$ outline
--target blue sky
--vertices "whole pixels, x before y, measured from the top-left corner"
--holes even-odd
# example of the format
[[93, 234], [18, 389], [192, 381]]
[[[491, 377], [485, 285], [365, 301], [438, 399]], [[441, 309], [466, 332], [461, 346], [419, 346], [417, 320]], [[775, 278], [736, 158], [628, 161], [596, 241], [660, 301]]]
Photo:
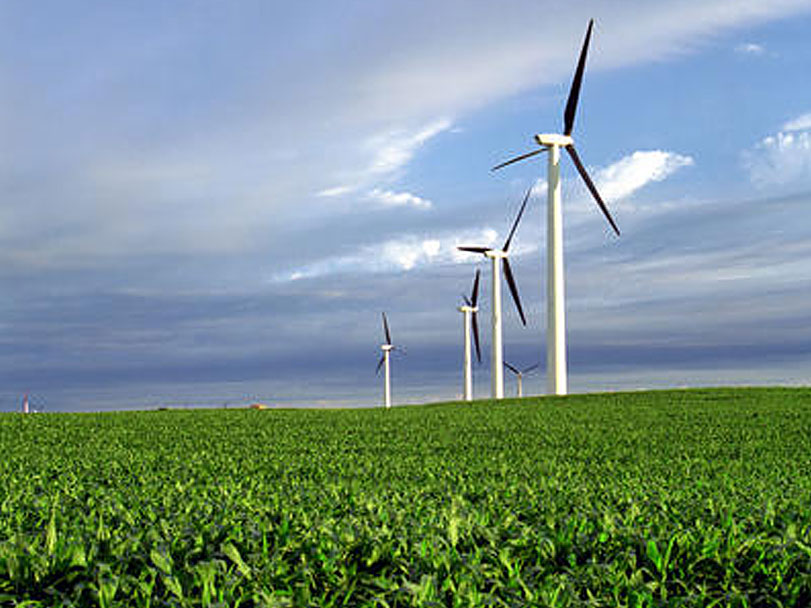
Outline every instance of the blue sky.
[[[521, 367], [543, 360], [544, 160], [529, 162], [492, 174], [491, 165], [532, 148], [532, 134], [559, 130], [573, 68], [589, 17], [596, 23], [575, 130], [577, 144], [623, 233], [615, 238], [569, 166], [564, 164], [564, 216], [571, 389], [581, 391], [712, 384], [808, 383], [811, 376], [811, 315], [807, 311], [811, 266], [811, 1], [580, 2], [573, 6], [543, 1], [311, 2], [298, 6], [268, 2], [9, 2], [0, 3], [0, 182], [3, 194], [0, 221], [0, 409], [12, 410], [28, 390], [34, 405], [54, 411], [262, 401], [296, 405], [370, 405], [379, 402], [380, 382], [374, 375], [381, 337], [380, 310], [388, 311], [395, 340], [407, 348], [394, 362], [394, 398], [397, 403], [453, 398], [461, 391], [461, 321], [455, 307], [482, 261], [455, 253], [455, 245], [501, 241], [527, 187], [538, 184], [513, 246], [513, 265], [530, 323], [520, 328], [512, 308], [505, 309], [505, 358]], [[476, 394], [488, 396], [487, 361], [476, 372]], [[544, 371], [525, 380], [525, 391], [542, 392]], [[489, 283], [484, 284], [482, 324], [486, 352]]]

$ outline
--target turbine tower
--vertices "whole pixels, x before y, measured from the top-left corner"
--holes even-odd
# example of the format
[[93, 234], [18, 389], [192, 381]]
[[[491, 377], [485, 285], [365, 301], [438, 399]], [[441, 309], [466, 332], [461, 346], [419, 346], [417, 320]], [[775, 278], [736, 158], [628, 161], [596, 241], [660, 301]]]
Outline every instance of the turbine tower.
[[548, 198], [547, 221], [547, 389], [550, 394], [565, 395], [568, 391], [566, 352], [564, 279], [560, 169], [560, 147], [565, 149], [594, 199], [615, 233], [619, 236], [620, 232], [575, 149], [572, 133], [589, 44], [594, 22], [592, 18], [589, 23], [564, 112], [564, 125], [563, 134], [535, 134], [535, 140], [541, 148], [514, 158], [493, 167], [493, 171], [544, 152], [549, 152], [547, 167]]
[[471, 401], [473, 400], [471, 341], [470, 336], [472, 326], [477, 358], [480, 364], [481, 358], [478, 323], [477, 316], [478, 308], [477, 304], [480, 276], [480, 270], [477, 269], [470, 298], [463, 294], [464, 305], [458, 307], [459, 312], [463, 313], [464, 353], [463, 373], [464, 381], [463, 379], [464, 401]]
[[523, 397], [522, 383], [523, 375], [533, 370], [538, 367], [537, 363], [523, 369], [519, 369], [515, 367], [508, 362], [505, 361], [504, 364], [516, 377], [517, 383], [517, 397]]
[[392, 343], [387, 318], [384, 311], [382, 315], [385, 343], [380, 347], [383, 352], [380, 360], [377, 366], [376, 374], [380, 372], [381, 367], [385, 366], [384, 375], [384, 405], [387, 409], [391, 407], [391, 388], [390, 365], [390, 352], [395, 349]]
[[[520, 209], [502, 249], [494, 249], [484, 246], [461, 246], [456, 248], [462, 251], [482, 254], [491, 260], [492, 277], [491, 284], [492, 295], [491, 312], [492, 341], [491, 346], [491, 397], [495, 399], [502, 399], [504, 395], [501, 297], [501, 270], [502, 266], [514, 302], [522, 322], [526, 327], [526, 321], [508, 258], [508, 252], [510, 244], [527, 204], [531, 191], [531, 187], [527, 192]], [[500, 267], [499, 260], [503, 263]]]

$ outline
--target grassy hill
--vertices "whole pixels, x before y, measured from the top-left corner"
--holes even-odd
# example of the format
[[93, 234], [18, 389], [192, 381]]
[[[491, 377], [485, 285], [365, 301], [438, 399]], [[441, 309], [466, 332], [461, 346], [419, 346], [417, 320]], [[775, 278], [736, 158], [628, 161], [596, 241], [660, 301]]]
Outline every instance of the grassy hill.
[[206, 410], [94, 414], [0, 415], [0, 604], [33, 606], [261, 606], [265, 605], [514, 606], [811, 606], [811, 389], [768, 388], [661, 391], [439, 404], [379, 410]]

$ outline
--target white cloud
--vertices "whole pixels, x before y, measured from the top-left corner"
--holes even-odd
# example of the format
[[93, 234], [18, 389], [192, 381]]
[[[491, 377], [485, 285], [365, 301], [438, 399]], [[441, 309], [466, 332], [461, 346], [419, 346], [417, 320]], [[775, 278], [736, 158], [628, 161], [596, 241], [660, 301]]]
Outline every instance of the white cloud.
[[283, 282], [341, 273], [409, 271], [421, 267], [433, 264], [447, 264], [468, 263], [478, 255], [458, 251], [457, 246], [462, 245], [493, 246], [496, 242], [498, 233], [490, 227], [476, 230], [445, 232], [435, 235], [408, 235], [365, 246], [350, 254], [323, 259], [294, 270], [277, 274], [272, 277], [272, 282]]
[[397, 192], [375, 188], [368, 193], [368, 198], [377, 202], [386, 207], [393, 207], [410, 206], [418, 208], [427, 209], [432, 208], [432, 202], [428, 200], [408, 192]]
[[536, 198], [543, 197], [547, 195], [548, 184], [546, 179], [542, 178], [538, 178], [532, 186], [532, 191], [531, 196]]
[[811, 113], [806, 113], [784, 124], [781, 131], [787, 132], [811, 130]]
[[443, 118], [426, 125], [412, 134], [402, 129], [394, 130], [374, 136], [367, 141], [367, 146], [373, 153], [373, 159], [366, 170], [367, 174], [376, 175], [386, 175], [398, 170], [410, 162], [417, 150], [430, 139], [450, 128], [452, 124], [448, 118]]
[[[412, 131], [402, 128], [391, 129], [370, 137], [362, 144], [363, 156], [370, 159], [364, 167], [347, 175], [345, 183], [322, 190], [317, 194], [321, 196], [339, 196], [350, 193], [378, 180], [392, 178], [408, 164], [423, 145], [438, 134], [451, 128], [453, 122], [447, 118], [441, 118]], [[411, 201], [406, 203], [389, 200], [385, 203], [396, 205], [415, 203]], [[378, 198], [373, 194], [382, 192], [376, 188], [372, 192], [372, 198]]]
[[[479, 254], [458, 251], [458, 245], [498, 246], [500, 234], [490, 227], [478, 230], [447, 231], [425, 236], [407, 235], [364, 247], [351, 254], [323, 259], [294, 270], [275, 275], [271, 280], [279, 282], [339, 273], [407, 271], [433, 264], [471, 263]], [[695, 164], [691, 157], [663, 150], [637, 151], [594, 173], [596, 184], [606, 199], [616, 200], [628, 197], [646, 185], [666, 179], [680, 169]], [[423, 207], [431, 202], [406, 192], [399, 193], [374, 188], [369, 195], [383, 204]], [[536, 250], [538, 245], [516, 242], [511, 250], [512, 256], [523, 255]], [[546, 180], [538, 178], [532, 187], [533, 197], [546, 197]]]
[[485, 246], [490, 247], [495, 246], [498, 236], [498, 232], [491, 228], [487, 228], [476, 232], [470, 232], [457, 235], [453, 238], [453, 242], [450, 248], [451, 259], [454, 263], [467, 262], [479, 255], [468, 252], [460, 251], [456, 248], [461, 245], [478, 246]]
[[752, 148], [742, 153], [743, 164], [748, 169], [750, 178], [753, 184], [761, 188], [794, 187], [811, 185], [811, 114], [805, 114], [784, 124], [782, 131], [764, 138]]
[[[673, 3], [627, 2], [606, 7], [578, 5], [557, 12], [553, 21], [546, 18], [549, 8], [546, 2], [514, 2], [506, 12], [499, 3], [451, 1], [431, 4], [431, 11], [392, 9], [389, 15], [396, 27], [380, 33], [390, 48], [381, 47], [360, 79], [357, 87], [371, 111], [385, 110], [421, 115], [431, 112], [459, 115], [528, 88], [566, 81], [571, 77], [572, 59], [590, 15], [598, 18], [595, 45], [600, 45], [600, 52], [589, 57], [589, 70], [656, 61], [693, 52], [717, 33], [807, 10], [807, 0], [776, 0], [767, 3], [762, 0], [685, 0]], [[394, 43], [409, 45], [409, 52], [398, 51]], [[465, 19], [457, 19], [460, 11], [464, 11]]]
[[418, 264], [428, 264], [439, 256], [441, 248], [440, 242], [435, 239], [424, 239], [414, 238], [410, 239], [394, 240], [383, 243], [379, 250], [381, 259], [385, 263], [404, 270], [411, 270]]
[[694, 161], [691, 157], [661, 150], [638, 151], [599, 171], [595, 177], [600, 192], [607, 200], [616, 200], [628, 197], [649, 183], [661, 181], [665, 179], [681, 168], [693, 165]]
[[335, 197], [350, 193], [355, 189], [349, 186], [343, 185], [324, 189], [318, 192], [316, 196], [325, 197]]
[[748, 55], [761, 55], [765, 52], [765, 48], [761, 44], [751, 43], [744, 43], [740, 44], [735, 47], [735, 51], [738, 53]]

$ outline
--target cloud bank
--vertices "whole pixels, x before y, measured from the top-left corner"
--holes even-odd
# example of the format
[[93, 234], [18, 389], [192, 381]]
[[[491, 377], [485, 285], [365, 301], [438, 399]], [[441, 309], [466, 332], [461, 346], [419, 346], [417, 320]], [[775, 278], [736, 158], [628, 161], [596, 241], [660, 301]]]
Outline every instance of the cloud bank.
[[[457, 245], [498, 246], [498, 232], [490, 227], [485, 228], [438, 231], [424, 236], [404, 235], [375, 244], [364, 246], [354, 253], [323, 259], [294, 270], [275, 274], [272, 280], [278, 282], [318, 277], [330, 274], [396, 272], [413, 270], [435, 265], [468, 263], [478, 255], [457, 251]], [[691, 157], [660, 150], [635, 152], [596, 172], [596, 182], [602, 195], [613, 201], [621, 202], [649, 184], [663, 181], [680, 169], [694, 164]], [[408, 193], [379, 192], [378, 196], [385, 205], [430, 207], [430, 203]], [[546, 181], [538, 180], [533, 184], [531, 200], [540, 199], [544, 205], [546, 193]], [[511, 252], [514, 257], [538, 250], [538, 245], [522, 245], [520, 237]]]
[[486, 246], [496, 245], [497, 232], [491, 228], [456, 231], [441, 231], [434, 234], [420, 236], [411, 234], [404, 235], [375, 244], [363, 246], [353, 253], [323, 259], [294, 270], [274, 275], [272, 281], [281, 282], [319, 277], [329, 275], [378, 273], [409, 271], [430, 265], [456, 263], [470, 259], [470, 254], [457, 251], [456, 246], [464, 244], [472, 244]]

